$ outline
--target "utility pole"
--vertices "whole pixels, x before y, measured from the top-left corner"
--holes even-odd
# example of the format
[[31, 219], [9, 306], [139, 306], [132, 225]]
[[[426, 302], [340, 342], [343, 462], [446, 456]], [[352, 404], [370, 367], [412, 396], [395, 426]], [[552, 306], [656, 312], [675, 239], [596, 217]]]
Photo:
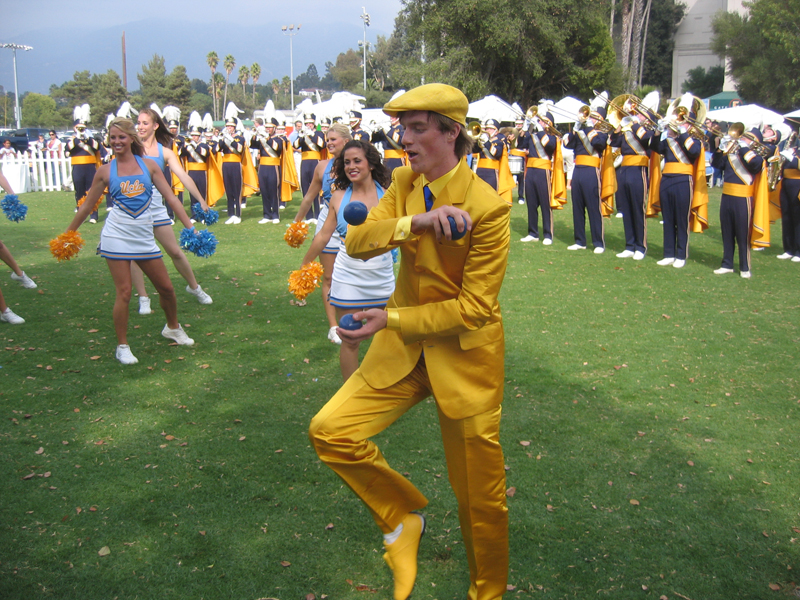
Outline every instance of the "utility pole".
[[14, 74], [15, 96], [15, 111], [16, 125], [17, 129], [21, 129], [21, 108], [19, 104], [19, 98], [17, 76], [17, 71], [16, 50], [23, 50], [28, 51], [34, 49], [29, 46], [10, 43], [5, 44], [0, 44], [0, 48], [5, 48], [12, 49], [13, 53], [13, 68]]

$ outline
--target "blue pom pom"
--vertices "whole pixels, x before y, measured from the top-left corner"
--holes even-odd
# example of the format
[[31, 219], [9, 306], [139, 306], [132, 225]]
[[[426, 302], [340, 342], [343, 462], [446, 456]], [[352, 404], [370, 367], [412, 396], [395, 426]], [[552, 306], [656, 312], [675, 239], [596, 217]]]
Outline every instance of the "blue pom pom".
[[219, 219], [219, 212], [211, 208], [205, 211], [202, 210], [199, 203], [192, 204], [192, 216], [195, 220], [203, 223], [208, 226], [216, 223]]
[[194, 254], [199, 257], [207, 258], [215, 253], [218, 242], [214, 234], [207, 230], [203, 230], [198, 235], [191, 229], [183, 229], [180, 235], [180, 246], [184, 249]]
[[28, 209], [26, 205], [20, 202], [17, 195], [13, 194], [7, 194], [0, 203], [0, 205], [6, 217], [11, 221], [18, 222], [25, 219]]
[[363, 325], [362, 321], [356, 321], [350, 313], [343, 315], [339, 322], [339, 327], [346, 330], [353, 331], [360, 329]]
[[391, 251], [392, 259], [393, 259], [393, 263], [397, 263], [399, 259], [399, 249], [394, 247]]

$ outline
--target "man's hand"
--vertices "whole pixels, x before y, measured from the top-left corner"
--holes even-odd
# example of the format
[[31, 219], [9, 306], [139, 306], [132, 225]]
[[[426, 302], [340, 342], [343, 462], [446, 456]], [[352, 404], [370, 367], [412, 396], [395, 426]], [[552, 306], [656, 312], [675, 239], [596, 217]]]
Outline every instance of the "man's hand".
[[366, 320], [366, 323], [360, 328], [356, 330], [346, 330], [341, 327], [337, 328], [337, 333], [341, 339], [354, 344], [365, 340], [371, 337], [380, 330], [386, 327], [388, 316], [385, 310], [379, 309], [367, 309], [369, 310], [353, 313], [353, 320], [360, 321]]
[[450, 225], [447, 216], [453, 216], [459, 231], [464, 231], [464, 221], [466, 221], [466, 230], [472, 230], [472, 221], [469, 213], [454, 206], [445, 205], [425, 213], [417, 214], [412, 217], [411, 232], [418, 235], [429, 229], [434, 231], [438, 242], [444, 237], [448, 241], [452, 239], [452, 234]]

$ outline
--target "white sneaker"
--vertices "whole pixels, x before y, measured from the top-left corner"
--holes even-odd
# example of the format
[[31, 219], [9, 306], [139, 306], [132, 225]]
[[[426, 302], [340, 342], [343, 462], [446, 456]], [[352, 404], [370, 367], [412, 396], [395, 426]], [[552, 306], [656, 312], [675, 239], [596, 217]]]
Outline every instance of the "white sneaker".
[[263, 218], [258, 221], [258, 224], [263, 224], [272, 223], [272, 221], [271, 219]]
[[180, 325], [178, 329], [170, 329], [166, 324], [162, 331], [162, 336], [175, 342], [180, 345], [190, 346], [194, 344], [194, 339], [189, 338]]
[[574, 244], [567, 247], [567, 250], [585, 250], [586, 248], [586, 246], [582, 246], [578, 244]]
[[655, 263], [660, 266], [667, 266], [672, 264], [676, 261], [675, 260], [674, 258], [664, 258], [660, 260]]
[[793, 258], [792, 256], [791, 262], [800, 262], [800, 256], [794, 256]]
[[685, 266], [686, 260], [677, 259], [673, 262], [672, 266], [675, 268], [682, 268]]
[[241, 217], [236, 216], [236, 217], [233, 218], [235, 219], [234, 224], [240, 224], [242, 222]]
[[637, 260], [642, 260], [645, 258], [645, 254], [643, 252], [639, 251], [635, 251], [633, 255], [633, 259], [639, 261]]
[[213, 303], [212, 298], [198, 285], [196, 289], [192, 290], [188, 284], [185, 289], [189, 293], [196, 297], [199, 303], [203, 305], [208, 305]]
[[285, 208], [285, 205], [280, 205], [279, 208], [279, 210], [285, 210], [286, 206]]
[[95, 224], [97, 223], [97, 219], [93, 218], [90, 218], [89, 221], [90, 224]]
[[0, 322], [4, 322], [8, 323], [12, 325], [24, 324], [25, 320], [21, 317], [16, 314], [9, 308], [8, 308], [0, 314]]
[[246, 207], [246, 202], [241, 202], [241, 209], [245, 209]]
[[106, 207], [106, 212], [110, 212], [113, 208], [113, 206]]
[[137, 364], [138, 360], [132, 353], [128, 345], [118, 345], [116, 351], [116, 357], [119, 362], [125, 365]]
[[616, 218], [623, 218], [623, 214], [618, 212], [617, 214], [616, 212]]
[[148, 315], [153, 312], [151, 308], [150, 298], [145, 296], [139, 296], [139, 307], [138, 311], [140, 315]]
[[520, 205], [524, 205], [525, 204], [525, 200], [523, 199], [519, 199], [518, 202]]
[[234, 216], [230, 216], [225, 222], [225, 224], [235, 224], [236, 222], [236, 217]]
[[747, 279], [751, 278], [751, 272], [749, 271], [744, 271], [740, 272], [740, 274], [741, 277]]
[[765, 247], [761, 246], [753, 248], [752, 247], [752, 251], [761, 251], [765, 250]]
[[340, 338], [337, 333], [337, 328], [338, 327], [334, 326], [329, 329], [327, 336], [330, 341], [335, 344], [340, 345], [342, 344], [342, 340]]
[[544, 245], [548, 246], [553, 244], [552, 239], [548, 238], [545, 238], [543, 241], [543, 245]]
[[272, 220], [272, 223], [277, 224], [281, 223], [280, 222], [280, 219], [276, 218]]
[[520, 242], [538, 242], [540, 238], [530, 235], [528, 235], [523, 238], [521, 238]]
[[713, 271], [713, 273], [719, 275], [733, 273], [733, 269], [728, 268], [724, 268], [720, 268]]
[[604, 247], [595, 247], [593, 251], [595, 255], [596, 254], [600, 254], [604, 253], [605, 249]]
[[792, 257], [792, 255], [786, 252], [783, 253], [777, 256], [778, 259], [783, 260], [791, 259]]
[[11, 279], [18, 282], [23, 288], [29, 289], [33, 289], [37, 288], [37, 284], [31, 279], [23, 272], [21, 276], [19, 276], [12, 272], [11, 275]]
[[616, 254], [616, 257], [621, 258], [629, 258], [634, 256], [634, 252], [629, 250], [624, 251]]

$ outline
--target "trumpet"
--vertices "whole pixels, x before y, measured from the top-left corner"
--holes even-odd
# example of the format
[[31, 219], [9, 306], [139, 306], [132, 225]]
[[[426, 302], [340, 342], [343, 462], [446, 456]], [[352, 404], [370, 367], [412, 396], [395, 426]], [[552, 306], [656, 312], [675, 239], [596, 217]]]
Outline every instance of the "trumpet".
[[530, 106], [524, 115], [526, 119], [531, 122], [531, 126], [529, 126], [529, 134], [534, 122], [538, 119], [543, 126], [546, 133], [560, 138], [563, 134], [545, 117], [538, 114], [538, 106]]
[[589, 105], [584, 105], [579, 109], [578, 116], [578, 121], [584, 123], [590, 118], [596, 121], [594, 128], [603, 133], [611, 133], [617, 128], [597, 112], [592, 110]]

